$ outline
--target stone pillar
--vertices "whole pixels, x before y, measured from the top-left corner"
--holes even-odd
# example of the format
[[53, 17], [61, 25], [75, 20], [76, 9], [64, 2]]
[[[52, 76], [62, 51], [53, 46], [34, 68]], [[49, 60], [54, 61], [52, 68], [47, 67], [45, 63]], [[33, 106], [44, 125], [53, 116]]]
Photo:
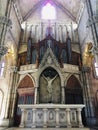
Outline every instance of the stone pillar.
[[54, 39], [55, 37], [55, 25], [52, 25], [52, 31], [53, 29], [52, 36]]
[[37, 36], [38, 32], [38, 25], [35, 25], [35, 32], [36, 42], [38, 42], [38, 34]]
[[56, 128], [57, 128], [61, 127], [59, 125], [59, 109], [57, 108], [55, 109], [56, 113]]
[[15, 109], [14, 111], [16, 100], [16, 93], [13, 93], [13, 102], [12, 107], [11, 118], [15, 117], [14, 116], [14, 113]]
[[80, 128], [83, 127], [81, 114], [81, 108], [79, 108], [77, 109], [78, 115], [78, 124]]
[[11, 0], [7, 0], [7, 8], [6, 6], [5, 16], [0, 16], [0, 24], [4, 26], [2, 26], [1, 35], [0, 34], [1, 38], [0, 36], [1, 42], [0, 40], [1, 43], [0, 44], [3, 45], [4, 45], [5, 35], [7, 31], [7, 27], [12, 25], [12, 23], [10, 19], [9, 18], [11, 9], [12, 1]]
[[62, 25], [59, 25], [58, 29], [59, 33], [58, 32], [59, 36], [59, 41], [62, 42]]
[[66, 117], [67, 127], [71, 127], [70, 116], [70, 108], [67, 108], [66, 111]]
[[17, 72], [15, 75], [15, 82], [13, 84], [13, 96], [11, 98], [13, 102], [12, 103], [12, 107], [11, 118], [15, 117], [14, 116], [14, 114], [15, 108], [14, 110], [15, 107], [17, 94], [16, 87], [16, 85], [18, 81], [18, 78], [19, 76]]
[[94, 125], [95, 124], [94, 119], [94, 110], [92, 102], [93, 102], [92, 99], [91, 93], [92, 89], [91, 86], [92, 88], [91, 80], [91, 76], [90, 71], [91, 71], [90, 67], [83, 67], [82, 70], [83, 86], [85, 87], [83, 87], [84, 97], [85, 105], [86, 105], [85, 109], [86, 121], [87, 125]]
[[57, 41], [57, 24], [55, 22], [55, 38]]
[[21, 117], [21, 122], [19, 126], [19, 127], [23, 127], [21, 128], [25, 127], [25, 123], [26, 111], [25, 109], [21, 109], [22, 114]]
[[[8, 27], [10, 27], [12, 24], [11, 20], [9, 18], [11, 9], [12, 1], [13, 0], [6, 0], [5, 4], [3, 5], [4, 4], [0, 2], [1, 6], [0, 4], [0, 60], [1, 58], [1, 57], [5, 55], [6, 54], [8, 49], [4, 42], [5, 40], [5, 38]], [[3, 8], [4, 6], [5, 10], [3, 11], [2, 7]], [[6, 4], [6, 8], [5, 6]]]
[[85, 93], [85, 98], [87, 110], [88, 115], [86, 116], [93, 117], [94, 115], [94, 114], [92, 102], [91, 91], [91, 81], [90, 70], [91, 72], [90, 67], [83, 67], [83, 72], [84, 76], [83, 74], [84, 81]]
[[[10, 79], [8, 93], [7, 93], [6, 106], [5, 117], [6, 118], [4, 119], [9, 118], [10, 112], [11, 102], [10, 104], [11, 91], [12, 84], [13, 80], [12, 82], [14, 73], [11, 69], [10, 74]], [[9, 108], [9, 106], [10, 106], [10, 107]]]
[[36, 126], [36, 109], [34, 107], [32, 110], [32, 116], [33, 114], [32, 120], [33, 118], [32, 127], [33, 128], [37, 127]]
[[37, 102], [37, 91], [38, 87], [35, 87], [34, 96], [34, 104], [38, 103]]
[[62, 86], [61, 89], [62, 87], [62, 96], [61, 103], [64, 104], [65, 104], [65, 89], [64, 88], [66, 87]]
[[63, 42], [63, 28], [61, 24], [61, 42]]
[[44, 25], [45, 24], [41, 23], [41, 36], [40, 34], [41, 39], [39, 40], [43, 40], [44, 36], [43, 35]]
[[73, 23], [71, 21], [71, 29], [72, 41], [74, 44], [74, 32], [73, 27]]
[[43, 127], [46, 128], [47, 126], [47, 110], [49, 109], [45, 108], [43, 109], [44, 115], [44, 122]]
[[[5, 33], [7, 32], [7, 27], [12, 25], [12, 23], [10, 19], [5, 16], [0, 16], [0, 60], [2, 56], [6, 54], [8, 49], [7, 46], [4, 45]], [[6, 29], [6, 32], [5, 31]]]
[[12, 66], [8, 69], [10, 69], [10, 78], [9, 87], [7, 95], [6, 103], [6, 107], [5, 118], [11, 118], [11, 114], [13, 110], [11, 109], [15, 106], [13, 106], [14, 100], [13, 100], [15, 85], [16, 75], [17, 67], [16, 66]]

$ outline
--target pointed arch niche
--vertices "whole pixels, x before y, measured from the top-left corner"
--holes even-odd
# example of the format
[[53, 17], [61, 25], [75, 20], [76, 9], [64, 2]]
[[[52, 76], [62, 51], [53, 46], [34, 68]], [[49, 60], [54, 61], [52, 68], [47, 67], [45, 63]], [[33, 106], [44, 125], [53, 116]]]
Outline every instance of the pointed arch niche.
[[[21, 81], [19, 84], [18, 89], [18, 93], [19, 97], [23, 97], [22, 98], [19, 103], [26, 104], [33, 104], [33, 102], [34, 98], [33, 100], [34, 92], [34, 84], [30, 76], [28, 75], [26, 75]], [[31, 95], [32, 98], [30, 98]]]
[[41, 73], [39, 81], [39, 102], [42, 103], [61, 103], [61, 82], [60, 77], [57, 71], [51, 67], [46, 68], [42, 73]]
[[65, 90], [65, 103], [68, 104], [83, 104], [83, 94], [81, 86], [77, 78], [73, 75], [71, 76], [70, 77], [67, 82], [67, 84]]
[[20, 104], [34, 104], [34, 84], [32, 78], [28, 75], [26, 75], [20, 82], [17, 89], [17, 99], [16, 104], [15, 117], [14, 124], [15, 126], [19, 126], [21, 117], [21, 111], [18, 106]]

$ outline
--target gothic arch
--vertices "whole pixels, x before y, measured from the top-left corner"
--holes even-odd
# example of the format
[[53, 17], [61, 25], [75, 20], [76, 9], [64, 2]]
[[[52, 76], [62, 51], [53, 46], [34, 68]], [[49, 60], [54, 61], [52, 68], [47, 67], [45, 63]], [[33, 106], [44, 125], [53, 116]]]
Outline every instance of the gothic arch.
[[67, 83], [65, 89], [65, 99], [67, 104], [82, 104], [83, 102], [83, 90], [79, 81], [80, 80], [76, 79], [78, 78], [73, 75], [72, 75], [67, 79]]
[[55, 69], [53, 70], [57, 71], [58, 75], [59, 74], [61, 82], [61, 86], [63, 86], [63, 78], [60, 70], [59, 67], [57, 67], [53, 65], [48, 65], [50, 66], [44, 66], [43, 68], [39, 68], [36, 81], [37, 81], [37, 86], [39, 83], [39, 79], [41, 74], [45, 69], [50, 68], [48, 67]]
[[35, 86], [35, 81], [34, 77], [33, 77], [29, 74], [27, 74], [23, 76], [20, 80], [17, 85], [17, 89], [19, 86], [19, 85], [23, 79], [27, 76], [31, 79], [33, 84], [34, 84], [34, 88]]
[[19, 104], [34, 104], [34, 81], [31, 75], [27, 74], [26, 75], [25, 74], [19, 82], [17, 86], [17, 96], [16, 103], [15, 107], [16, 105], [15, 112], [15, 121], [14, 119], [15, 126], [19, 126], [21, 117], [21, 112], [19, 108], [18, 107]]
[[74, 76], [77, 80], [79, 83], [81, 87], [81, 89], [83, 85], [82, 85], [81, 81], [77, 78], [75, 74], [69, 74], [66, 79], [64, 83], [64, 84], [66, 88], [67, 82], [70, 78], [70, 77]]
[[39, 78], [39, 98], [40, 96], [39, 101], [41, 103], [61, 103], [61, 81], [60, 77], [58, 73], [55, 69], [51, 67], [47, 67], [41, 74]]

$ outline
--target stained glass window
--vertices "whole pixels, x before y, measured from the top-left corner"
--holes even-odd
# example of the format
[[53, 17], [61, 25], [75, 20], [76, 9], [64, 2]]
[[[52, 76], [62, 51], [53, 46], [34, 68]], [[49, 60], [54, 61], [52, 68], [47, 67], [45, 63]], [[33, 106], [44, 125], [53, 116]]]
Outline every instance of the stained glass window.
[[48, 3], [42, 8], [42, 19], [50, 20], [55, 19], [56, 19], [56, 13], [55, 8], [52, 4]]

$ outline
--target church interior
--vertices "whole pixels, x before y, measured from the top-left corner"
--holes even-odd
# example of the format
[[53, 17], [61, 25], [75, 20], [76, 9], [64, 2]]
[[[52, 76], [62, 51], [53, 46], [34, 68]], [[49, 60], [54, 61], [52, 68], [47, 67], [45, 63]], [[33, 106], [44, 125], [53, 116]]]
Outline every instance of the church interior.
[[98, 130], [98, 0], [0, 0], [0, 128], [7, 128], [12, 127], [16, 130], [21, 130], [25, 129], [27, 130], [35, 128], [46, 129], [50, 128], [54, 129], [77, 130], [89, 130], [91, 129]]

